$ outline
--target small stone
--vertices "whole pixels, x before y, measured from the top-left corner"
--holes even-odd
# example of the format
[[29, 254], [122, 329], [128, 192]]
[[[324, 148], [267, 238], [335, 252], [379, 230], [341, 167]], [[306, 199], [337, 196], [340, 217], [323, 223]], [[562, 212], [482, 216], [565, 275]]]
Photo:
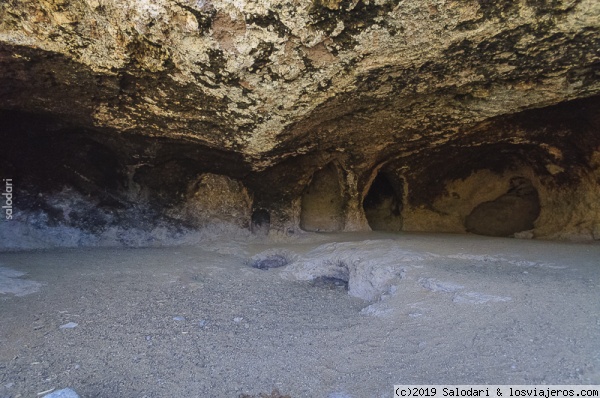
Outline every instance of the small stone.
[[243, 319], [243, 317], [236, 317], [232, 320], [237, 323], [238, 323], [242, 321]]
[[65, 388], [67, 389], [62, 389], [49, 394], [44, 396], [44, 398], [79, 398], [79, 395], [73, 390], [69, 388]]
[[518, 232], [514, 233], [514, 237], [518, 239], [532, 239], [534, 238], [534, 234], [533, 230], [528, 230], [526, 231]]
[[78, 326], [78, 324], [74, 322], [69, 322], [65, 324], [60, 326], [60, 329], [70, 329], [74, 328]]
[[255, 260], [251, 263], [251, 267], [263, 270], [267, 270], [273, 268], [277, 268], [285, 266], [289, 263], [288, 259], [282, 255], [276, 254], [275, 255], [271, 255], [265, 258], [260, 258]]
[[199, 326], [201, 327], [205, 327], [208, 323], [208, 321], [206, 320], [200, 320], [198, 323]]
[[172, 318], [174, 319], [172, 320], [177, 321], [185, 321], [185, 317], [181, 316], [176, 316]]

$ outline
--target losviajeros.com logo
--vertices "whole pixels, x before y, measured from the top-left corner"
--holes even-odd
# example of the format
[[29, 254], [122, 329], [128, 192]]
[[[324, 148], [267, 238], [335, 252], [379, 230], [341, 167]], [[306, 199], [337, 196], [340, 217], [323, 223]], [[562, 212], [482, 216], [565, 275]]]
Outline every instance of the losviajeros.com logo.
[[13, 216], [13, 188], [12, 179], [2, 179], [5, 184], [4, 191], [2, 195], [4, 199], [4, 204], [2, 208], [5, 212], [5, 216], [6, 220], [12, 220]]

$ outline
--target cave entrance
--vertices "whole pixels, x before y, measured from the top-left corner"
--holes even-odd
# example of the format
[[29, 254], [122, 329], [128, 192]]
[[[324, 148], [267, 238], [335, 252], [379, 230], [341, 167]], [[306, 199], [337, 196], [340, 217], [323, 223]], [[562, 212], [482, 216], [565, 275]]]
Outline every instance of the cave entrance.
[[306, 231], [317, 231], [330, 232], [341, 231], [344, 227], [344, 202], [339, 173], [337, 169], [332, 163], [315, 172], [311, 182], [303, 193], [302, 198], [300, 220], [300, 227]]
[[504, 194], [492, 201], [484, 202], [477, 205], [465, 219], [465, 227], [468, 232], [482, 235], [502, 237], [506, 237], [518, 232], [530, 230], [534, 228], [534, 223], [540, 213], [540, 205], [538, 192], [529, 179], [522, 177], [515, 177], [510, 180], [510, 189]]
[[256, 234], [261, 235], [267, 236], [270, 228], [271, 220], [270, 214], [267, 210], [263, 209], [255, 209], [251, 216], [251, 231]]
[[363, 202], [363, 207], [368, 223], [372, 230], [397, 232], [402, 230], [402, 218], [401, 214], [402, 210], [403, 184], [403, 179], [392, 179], [384, 173], [379, 172], [373, 182]]

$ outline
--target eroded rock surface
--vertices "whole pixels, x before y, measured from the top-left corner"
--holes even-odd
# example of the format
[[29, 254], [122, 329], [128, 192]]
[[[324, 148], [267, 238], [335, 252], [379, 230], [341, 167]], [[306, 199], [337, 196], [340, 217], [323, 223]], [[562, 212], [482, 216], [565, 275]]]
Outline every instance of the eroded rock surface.
[[540, 212], [539, 197], [537, 191], [530, 181], [524, 178], [514, 177], [510, 182], [510, 188], [507, 193], [490, 202], [484, 202], [475, 207], [471, 213], [466, 217], [465, 224], [467, 231], [482, 235], [497, 236], [509, 236], [519, 232], [530, 230], [534, 228], [534, 222], [538, 217]]
[[[0, 133], [3, 146], [0, 174], [15, 181], [15, 218], [9, 232], [19, 223], [76, 228], [99, 234], [114, 226], [152, 230], [164, 224], [172, 228], [197, 228], [215, 220], [275, 233], [290, 233], [300, 228], [313, 231], [363, 230], [467, 232], [467, 218], [507, 193], [508, 182], [518, 176], [529, 180], [539, 196], [539, 216], [526, 222], [535, 237], [591, 239], [600, 238], [600, 37], [600, 4], [595, 0], [526, 1], [457, 1], [341, 0], [234, 2], [219, 0], [138, 0], [125, 3], [112, 0], [6, 1], [0, 4]], [[79, 201], [77, 218], [55, 199], [67, 191]], [[505, 202], [501, 210], [509, 220], [520, 218], [517, 204]], [[195, 189], [193, 185], [207, 176], [214, 179], [211, 189]]]

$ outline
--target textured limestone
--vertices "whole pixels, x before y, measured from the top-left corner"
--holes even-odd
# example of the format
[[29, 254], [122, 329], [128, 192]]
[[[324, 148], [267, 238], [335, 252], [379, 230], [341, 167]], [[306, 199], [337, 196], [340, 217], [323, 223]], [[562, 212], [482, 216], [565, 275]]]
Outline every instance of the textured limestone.
[[248, 228], [249, 224], [251, 205], [251, 201], [246, 190], [241, 183], [225, 176], [208, 173], [202, 176], [190, 185], [186, 198], [181, 206], [169, 210], [167, 214], [175, 219], [179, 219], [194, 227], [201, 227], [215, 223], [224, 222]]
[[[267, 212], [271, 231], [289, 232], [299, 227], [309, 230], [425, 230], [465, 232], [465, 219], [475, 207], [506, 193], [508, 179], [519, 176], [531, 180], [539, 194], [540, 212], [532, 232], [535, 237], [576, 237], [596, 240], [600, 234], [600, 215], [597, 207], [600, 91], [600, 5], [596, 0], [458, 1], [341, 0], [234, 2], [223, 0], [137, 0], [124, 3], [113, 0], [10, 0], [0, 3], [0, 137], [8, 149], [0, 164], [2, 175], [18, 178], [22, 210], [45, 208], [52, 220], [55, 212], [42, 196], [69, 187], [96, 199], [100, 210], [116, 213], [133, 206], [150, 208], [147, 212], [194, 225], [203, 225], [209, 213], [247, 227], [256, 211]], [[194, 199], [189, 186], [208, 173], [222, 176], [232, 200], [242, 203], [230, 216], [223, 216], [235, 207], [229, 201]], [[311, 184], [329, 187], [328, 206], [310, 197]], [[384, 174], [394, 195], [384, 194], [374, 182]]]
[[533, 229], [535, 220], [539, 217], [540, 210], [539, 197], [537, 190], [533, 186], [530, 180], [522, 177], [511, 178], [509, 191], [492, 201], [484, 202], [477, 205], [469, 215], [465, 218], [465, 226], [468, 232], [484, 235], [495, 236], [508, 236]]
[[343, 230], [344, 226], [344, 201], [339, 172], [333, 164], [329, 164], [324, 168], [315, 172], [310, 183], [303, 193], [301, 200], [300, 227], [307, 231], [317, 231], [330, 232]]
[[[326, 280], [342, 281], [348, 284], [348, 294], [370, 301], [377, 301], [384, 295], [392, 293], [398, 288], [398, 284], [404, 276], [406, 268], [422, 261], [431, 255], [404, 250], [397, 246], [386, 242], [387, 246], [373, 240], [357, 242], [326, 243], [301, 256], [286, 255], [291, 259], [290, 264], [284, 268], [281, 275], [286, 279], [319, 281]], [[266, 257], [266, 254], [259, 254], [260, 257]]]

